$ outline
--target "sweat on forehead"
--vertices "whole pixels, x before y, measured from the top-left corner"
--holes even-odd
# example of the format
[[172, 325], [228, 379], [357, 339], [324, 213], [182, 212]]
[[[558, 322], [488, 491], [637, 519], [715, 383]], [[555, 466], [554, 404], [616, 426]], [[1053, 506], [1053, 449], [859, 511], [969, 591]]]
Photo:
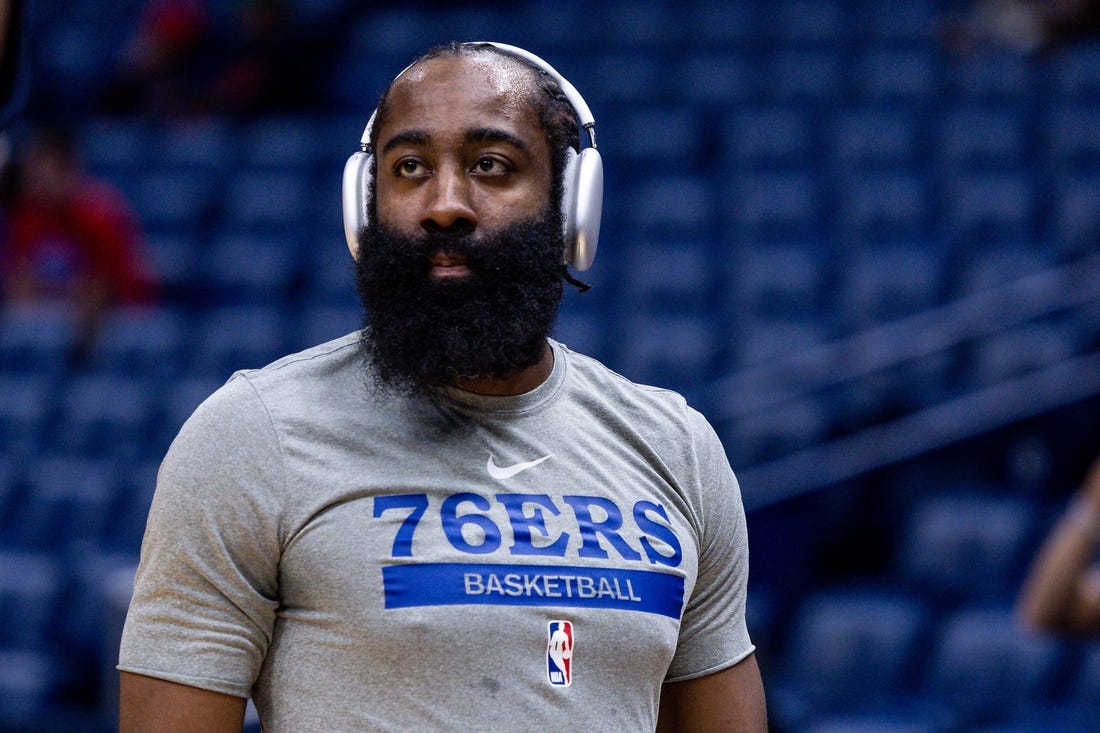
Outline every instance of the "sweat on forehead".
[[[474, 74], [501, 94], [512, 96], [518, 104], [529, 104], [534, 111], [539, 109], [539, 95], [538, 76], [541, 72], [524, 60], [490, 46], [453, 44], [435, 48], [415, 61], [392, 82], [383, 94], [377, 108], [372, 130], [372, 145], [377, 142], [377, 134], [385, 122], [389, 108], [389, 101], [397, 88], [414, 89], [416, 85], [430, 79], [433, 72], [445, 64], [453, 67], [454, 62], [459, 59], [464, 66], [464, 73]], [[544, 120], [539, 114], [540, 123]]]

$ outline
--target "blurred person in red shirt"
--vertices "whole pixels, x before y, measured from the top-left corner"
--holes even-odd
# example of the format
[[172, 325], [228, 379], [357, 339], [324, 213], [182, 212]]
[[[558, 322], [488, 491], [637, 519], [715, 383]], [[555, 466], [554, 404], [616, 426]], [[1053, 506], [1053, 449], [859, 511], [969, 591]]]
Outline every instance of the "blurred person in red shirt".
[[116, 188], [88, 174], [82, 167], [72, 135], [61, 129], [45, 128], [32, 135], [24, 154], [15, 160], [15, 182], [6, 219], [6, 234], [0, 254], [0, 284], [6, 302], [52, 302], [72, 305], [80, 334], [72, 355], [83, 356], [91, 348], [103, 311], [113, 305], [152, 302], [157, 297], [157, 286], [143, 255], [143, 241], [139, 221], [132, 207]]

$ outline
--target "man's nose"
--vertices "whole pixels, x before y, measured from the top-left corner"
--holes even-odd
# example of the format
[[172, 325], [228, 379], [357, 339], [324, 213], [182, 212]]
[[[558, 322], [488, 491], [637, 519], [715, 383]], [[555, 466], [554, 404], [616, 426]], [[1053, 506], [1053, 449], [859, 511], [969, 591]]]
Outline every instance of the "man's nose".
[[471, 202], [470, 181], [463, 170], [444, 169], [437, 170], [430, 183], [428, 193], [429, 199], [421, 221], [421, 226], [426, 229], [450, 229], [456, 226], [472, 228], [476, 227], [477, 217]]

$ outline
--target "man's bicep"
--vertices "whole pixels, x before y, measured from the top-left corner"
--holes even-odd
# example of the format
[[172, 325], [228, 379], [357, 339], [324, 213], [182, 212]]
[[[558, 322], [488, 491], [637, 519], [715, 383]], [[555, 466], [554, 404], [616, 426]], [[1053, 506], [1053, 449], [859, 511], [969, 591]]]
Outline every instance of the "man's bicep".
[[658, 720], [657, 733], [702, 733], [706, 732], [763, 733], [767, 730], [765, 696], [758, 666], [754, 655], [751, 654], [739, 663], [713, 674], [678, 682], [667, 683], [662, 690]]
[[200, 731], [212, 733], [238, 733], [242, 730], [246, 704], [246, 699], [137, 674], [120, 672], [120, 733], [196, 733]]

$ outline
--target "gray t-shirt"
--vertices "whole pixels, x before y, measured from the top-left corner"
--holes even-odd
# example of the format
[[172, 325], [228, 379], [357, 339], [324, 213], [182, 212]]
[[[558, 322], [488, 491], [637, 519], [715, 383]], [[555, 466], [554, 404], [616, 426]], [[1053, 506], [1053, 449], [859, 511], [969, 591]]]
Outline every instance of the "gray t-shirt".
[[637, 385], [555, 342], [551, 378], [531, 392], [515, 397], [485, 397], [449, 388], [433, 399], [403, 397], [372, 384], [354, 334], [235, 376], [201, 406], [182, 428], [161, 466], [120, 653], [119, 669], [253, 699], [268, 733], [312, 731], [653, 730], [662, 682], [705, 675], [736, 663], [754, 651], [743, 621], [749, 558], [740, 492], [719, 441], [705, 419], [674, 392]]

